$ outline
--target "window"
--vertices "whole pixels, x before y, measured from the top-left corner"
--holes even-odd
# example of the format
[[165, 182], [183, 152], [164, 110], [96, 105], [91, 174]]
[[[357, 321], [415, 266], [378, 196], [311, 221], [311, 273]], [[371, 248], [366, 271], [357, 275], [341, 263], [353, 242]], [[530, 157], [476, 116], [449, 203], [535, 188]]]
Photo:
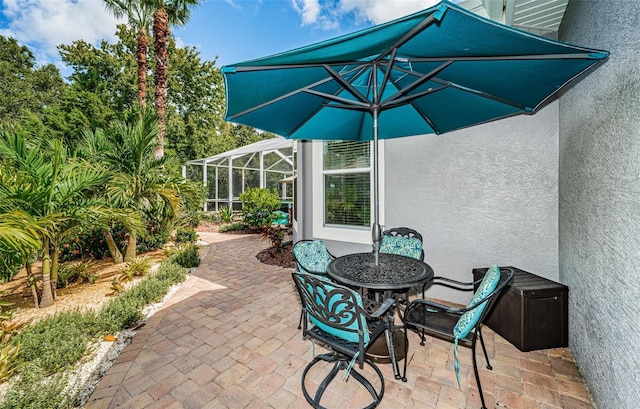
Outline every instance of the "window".
[[[368, 143], [345, 141], [324, 141], [314, 143], [313, 152], [313, 175], [314, 181], [313, 194], [314, 236], [321, 238], [347, 241], [361, 243], [371, 243], [371, 232], [373, 189], [372, 143]], [[381, 178], [380, 186], [384, 185]], [[382, 157], [382, 148], [379, 155]]]

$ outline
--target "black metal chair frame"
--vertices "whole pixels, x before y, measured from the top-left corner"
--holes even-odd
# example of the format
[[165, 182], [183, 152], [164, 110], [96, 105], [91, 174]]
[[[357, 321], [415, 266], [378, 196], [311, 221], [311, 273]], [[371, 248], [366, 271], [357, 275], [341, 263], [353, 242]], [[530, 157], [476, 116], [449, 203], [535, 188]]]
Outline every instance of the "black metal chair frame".
[[[330, 280], [333, 281], [328, 275], [326, 271], [314, 271], [305, 267], [303, 263], [299, 260], [294, 250], [293, 254], [296, 264], [296, 270], [300, 271], [300, 265], [307, 273], [318, 275]], [[296, 246], [302, 243], [308, 242], [312, 242], [317, 241], [310, 239], [301, 239], [293, 245], [292, 250]], [[302, 323], [304, 315], [304, 310], [303, 308], [299, 321], [298, 329], [302, 329]], [[327, 253], [332, 260], [336, 258], [327, 248]], [[326, 244], [325, 247], [326, 250]]]
[[[407, 227], [395, 227], [383, 231], [382, 236], [386, 236], [410, 238], [418, 238], [422, 244], [423, 240], [423, 236], [417, 231]], [[412, 295], [414, 290], [418, 289], [411, 288], [403, 292], [397, 292], [393, 294], [398, 302], [398, 307], [402, 313], [409, 297], [411, 291]], [[371, 291], [367, 296], [375, 298], [379, 296], [376, 291]], [[421, 250], [420, 260], [424, 261], [424, 255], [425, 257], [424, 249]], [[400, 317], [402, 319], [403, 316], [401, 312]], [[407, 379], [404, 376], [403, 379]], [[424, 296], [424, 289], [423, 294]]]
[[[476, 342], [479, 338], [487, 365], [487, 369], [492, 370], [481, 330], [484, 321], [503, 290], [507, 287], [513, 276], [513, 270], [509, 268], [500, 268], [500, 279], [498, 285], [494, 291], [471, 306], [460, 308], [455, 308], [437, 303], [426, 299], [416, 299], [409, 303], [404, 312], [403, 322], [406, 330], [410, 329], [416, 331], [422, 338], [421, 345], [425, 345], [425, 334], [434, 337], [451, 342], [455, 340], [453, 330], [461, 315], [476, 308], [486, 301], [487, 305], [473, 329], [466, 337], [458, 340], [458, 344], [466, 347], [471, 348], [474, 374], [479, 391], [483, 409], [486, 407], [476, 360]], [[454, 280], [444, 277], [434, 277], [432, 285], [440, 285], [460, 291], [474, 291], [482, 279], [467, 283]]]
[[[314, 408], [325, 409], [320, 402], [325, 391], [341, 370], [350, 370], [350, 375], [370, 393], [372, 401], [365, 409], [375, 408], [381, 401], [384, 394], [384, 378], [380, 370], [373, 361], [366, 357], [366, 349], [374, 340], [388, 329], [387, 322], [383, 318], [396, 301], [387, 298], [372, 314], [366, 311], [372, 305], [358, 305], [355, 291], [346, 287], [323, 279], [313, 275], [293, 272], [292, 276], [302, 303], [304, 314], [333, 329], [357, 335], [358, 342], [353, 342], [332, 334], [315, 325], [309, 327], [309, 319], [303, 319], [303, 337], [315, 340], [329, 348], [331, 352], [316, 356], [304, 369], [301, 380], [302, 390], [306, 399]], [[313, 397], [309, 393], [305, 385], [305, 379], [310, 369], [320, 361], [334, 363], [333, 367], [321, 382]], [[379, 391], [354, 366], [350, 369], [350, 364], [355, 358], [361, 370], [365, 363], [374, 370], [380, 381]], [[330, 309], [325, 300], [340, 299], [340, 310]], [[365, 346], [364, 332], [369, 332], [370, 342]]]

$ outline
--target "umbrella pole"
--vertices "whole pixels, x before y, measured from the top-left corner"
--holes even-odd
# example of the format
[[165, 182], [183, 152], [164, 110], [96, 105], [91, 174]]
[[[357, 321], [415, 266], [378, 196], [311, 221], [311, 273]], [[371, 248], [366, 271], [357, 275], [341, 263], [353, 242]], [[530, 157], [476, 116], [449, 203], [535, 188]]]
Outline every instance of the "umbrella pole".
[[379, 177], [378, 154], [378, 112], [379, 108], [377, 104], [372, 107], [373, 127], [373, 173], [374, 181], [373, 185], [374, 195], [374, 221], [372, 229], [373, 248], [375, 263], [377, 267], [379, 264], [379, 255], [381, 235], [381, 230], [379, 222]]

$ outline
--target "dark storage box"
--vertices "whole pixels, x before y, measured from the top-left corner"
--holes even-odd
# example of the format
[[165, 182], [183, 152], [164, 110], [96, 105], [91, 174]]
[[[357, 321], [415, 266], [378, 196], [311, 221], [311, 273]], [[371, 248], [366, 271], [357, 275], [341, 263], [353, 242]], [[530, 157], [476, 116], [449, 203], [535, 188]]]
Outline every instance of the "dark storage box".
[[[507, 288], [501, 295], [490, 312], [485, 322], [491, 329], [524, 352], [535, 350], [568, 346], [568, 287], [514, 267], [508, 267], [514, 269], [514, 277]], [[483, 277], [488, 268], [475, 268], [473, 272], [474, 281]]]

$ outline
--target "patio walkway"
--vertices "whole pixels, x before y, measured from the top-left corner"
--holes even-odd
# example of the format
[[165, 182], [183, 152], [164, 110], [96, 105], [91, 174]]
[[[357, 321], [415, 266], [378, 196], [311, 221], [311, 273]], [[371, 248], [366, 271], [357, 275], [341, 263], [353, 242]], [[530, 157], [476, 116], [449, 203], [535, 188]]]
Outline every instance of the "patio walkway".
[[[261, 264], [255, 258], [256, 253], [268, 244], [257, 236], [246, 236], [200, 233], [200, 238], [212, 244], [201, 265], [158, 312], [139, 331], [102, 380], [84, 408], [89, 409], [116, 408], [232, 408], [255, 409], [262, 408], [293, 409], [310, 407], [301, 393], [300, 382], [302, 370], [312, 358], [312, 342], [303, 340], [297, 327], [300, 312], [299, 301], [288, 269]], [[568, 349], [557, 349], [523, 353], [487, 328], [484, 334], [494, 370], [480, 369], [488, 407], [525, 408], [593, 408], [589, 394]], [[458, 389], [453, 367], [453, 347], [447, 342], [430, 339], [427, 346], [421, 348], [417, 335], [410, 333], [408, 383], [394, 380], [390, 365], [379, 365], [385, 376], [386, 388], [380, 409], [422, 408], [455, 409], [480, 407], [478, 392], [472, 375], [470, 349], [460, 347], [462, 386]], [[348, 392], [349, 384], [339, 382], [331, 388], [346, 388], [343, 393], [326, 402], [329, 407], [347, 409], [358, 407], [359, 396]]]

